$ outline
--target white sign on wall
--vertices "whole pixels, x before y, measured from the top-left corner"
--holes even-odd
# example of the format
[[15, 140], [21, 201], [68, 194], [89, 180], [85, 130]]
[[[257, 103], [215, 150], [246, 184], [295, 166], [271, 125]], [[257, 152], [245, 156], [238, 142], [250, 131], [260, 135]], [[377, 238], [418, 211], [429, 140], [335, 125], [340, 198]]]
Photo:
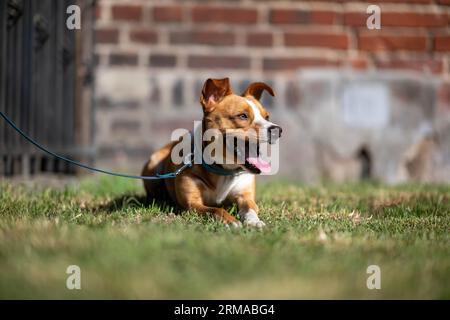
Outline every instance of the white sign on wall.
[[345, 86], [344, 85], [342, 96], [342, 118], [345, 124], [352, 127], [365, 128], [382, 128], [388, 124], [390, 116], [389, 89], [382, 83], [368, 83], [351, 83]]

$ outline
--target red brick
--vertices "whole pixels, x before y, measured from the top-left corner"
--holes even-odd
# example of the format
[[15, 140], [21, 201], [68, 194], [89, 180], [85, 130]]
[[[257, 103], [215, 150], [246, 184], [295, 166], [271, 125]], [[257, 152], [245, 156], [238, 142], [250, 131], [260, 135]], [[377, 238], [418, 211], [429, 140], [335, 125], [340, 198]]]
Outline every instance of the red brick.
[[342, 60], [341, 63], [341, 65], [348, 65], [357, 70], [364, 70], [368, 68], [369, 64], [369, 59], [365, 56], [360, 56], [356, 57], [348, 58]]
[[176, 57], [175, 55], [167, 54], [151, 54], [149, 61], [150, 66], [155, 67], [174, 67], [176, 64]]
[[101, 19], [102, 11], [102, 7], [97, 3], [95, 6], [95, 10], [94, 15], [95, 13], [95, 17], [98, 21], [98, 19]]
[[294, 71], [299, 68], [304, 67], [315, 67], [336, 66], [339, 64], [337, 61], [329, 60], [321, 58], [300, 58], [294, 57], [292, 58], [265, 58], [263, 61], [263, 69], [267, 71], [288, 71], [286, 70]]
[[[370, 4], [395, 3], [418, 4], [422, 4], [433, 3], [434, 0], [379, 0], [375, 1], [371, 0], [361, 0], [357, 1], [353, 0], [337, 0], [337, 2], [345, 3], [348, 2], [353, 2], [353, 3], [357, 2], [361, 2]], [[311, 0], [313, 1], [315, 0]]]
[[112, 8], [112, 15], [113, 19], [119, 20], [136, 21], [141, 20], [142, 16], [142, 7], [137, 5], [114, 5]]
[[270, 11], [270, 15], [269, 19], [272, 24], [313, 24], [328, 25], [336, 23], [338, 18], [338, 13], [333, 11], [323, 10], [305, 10], [283, 9], [273, 9]]
[[446, 82], [444, 82], [439, 86], [437, 97], [438, 111], [446, 113], [450, 112], [450, 83]]
[[442, 35], [440, 36], [436, 36], [434, 42], [434, 47], [436, 51], [450, 51], [450, 35]]
[[223, 7], [203, 6], [197, 6], [192, 9], [192, 20], [197, 23], [222, 23], [245, 24], [253, 24], [257, 22], [258, 18], [258, 13], [256, 9], [242, 8]]
[[109, 61], [110, 65], [121, 66], [126, 66], [124, 65], [132, 66], [136, 66], [138, 62], [138, 59], [137, 54], [133, 53], [111, 53]]
[[[345, 12], [343, 21], [345, 25], [365, 27], [368, 19], [369, 15], [364, 12]], [[383, 16], [381, 16], [381, 24], [383, 24]]]
[[269, 47], [273, 45], [273, 34], [269, 32], [251, 32], [246, 35], [246, 43], [248, 46], [261, 47]]
[[202, 44], [207, 45], [222, 46], [233, 45], [235, 42], [235, 37], [233, 33], [229, 32], [207, 31], [178, 31], [170, 33], [170, 42], [174, 44]]
[[[407, 12], [386, 12], [382, 11], [381, 16], [381, 27], [444, 27], [448, 25], [449, 21], [448, 15], [444, 13], [429, 13]], [[354, 26], [366, 27], [367, 18], [371, 15], [365, 13], [357, 12], [348, 12], [344, 14], [344, 24]]]
[[118, 42], [118, 39], [119, 33], [117, 29], [107, 28], [103, 28], [101, 29], [97, 29], [95, 34], [96, 40], [97, 43], [104, 44], [114, 44]]
[[183, 19], [183, 11], [182, 7], [178, 6], [158, 6], [153, 8], [153, 17], [154, 21], [159, 22], [181, 22]]
[[336, 33], [317, 33], [305, 32], [297, 33], [293, 32], [289, 32], [284, 35], [285, 46], [290, 46], [315, 47], [325, 47], [339, 49], [344, 49], [348, 48], [349, 42], [349, 38], [347, 34], [342, 32]]
[[156, 32], [151, 30], [145, 29], [132, 29], [129, 34], [131, 42], [132, 41], [133, 42], [149, 44], [152, 43], [156, 43], [158, 38]]
[[188, 66], [191, 68], [200, 68], [213, 69], [217, 68], [222, 69], [246, 69], [250, 68], [250, 60], [248, 57], [240, 56], [234, 56], [202, 55], [192, 55], [188, 57]]
[[427, 48], [427, 40], [426, 36], [422, 35], [409, 35], [391, 34], [387, 34], [375, 33], [367, 32], [358, 36], [358, 46], [360, 50], [367, 51], [397, 51], [401, 50], [412, 51], [425, 51]]
[[376, 66], [381, 69], [409, 70], [413, 70], [421, 72], [428, 70], [434, 73], [441, 73], [443, 69], [443, 64], [441, 60], [434, 60], [430, 58], [420, 59], [402, 59], [394, 58], [396, 59], [382, 60], [376, 60], [375, 63]]
[[449, 20], [448, 14], [444, 13], [423, 13], [393, 12], [388, 12], [386, 13], [382, 12], [381, 21], [383, 26], [394, 26], [417, 27], [444, 27], [448, 26]]
[[[413, 3], [420, 3], [422, 4], [431, 3], [434, 1], [432, 0], [377, 0], [377, 3]], [[370, 0], [366, 0], [366, 2], [371, 2]], [[349, 1], [351, 0], [348, 0]]]

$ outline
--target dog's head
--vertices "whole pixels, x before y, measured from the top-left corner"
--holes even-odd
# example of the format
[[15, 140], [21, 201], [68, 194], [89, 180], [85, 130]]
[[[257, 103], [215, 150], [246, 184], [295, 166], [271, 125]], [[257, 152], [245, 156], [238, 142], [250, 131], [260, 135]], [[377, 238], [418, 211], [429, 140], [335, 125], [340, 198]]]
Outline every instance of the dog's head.
[[[204, 114], [203, 123], [204, 130], [215, 129], [219, 131], [226, 140], [223, 150], [232, 151], [235, 163], [234, 167], [240, 166], [253, 173], [258, 174], [262, 172], [267, 174], [271, 169], [269, 163], [261, 158], [260, 149], [260, 144], [264, 142], [275, 143], [281, 134], [281, 127], [275, 124], [269, 120], [269, 114], [260, 102], [261, 95], [265, 90], [274, 97], [274, 92], [270, 86], [264, 83], [260, 82], [251, 83], [245, 91], [240, 95], [234, 94], [230, 85], [229, 79], [209, 79], [205, 82], [200, 99]], [[230, 150], [230, 136], [233, 142]]]

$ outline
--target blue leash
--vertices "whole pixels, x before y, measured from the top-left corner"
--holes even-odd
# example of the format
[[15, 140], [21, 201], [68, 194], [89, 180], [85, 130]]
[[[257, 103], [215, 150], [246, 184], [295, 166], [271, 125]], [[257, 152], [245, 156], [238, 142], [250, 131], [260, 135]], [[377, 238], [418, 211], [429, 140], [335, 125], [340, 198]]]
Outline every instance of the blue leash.
[[[83, 164], [79, 162], [66, 158], [46, 149], [26, 134], [19, 128], [17, 127], [15, 123], [8, 118], [4, 113], [0, 111], [0, 116], [16, 131], [24, 138], [29, 142], [42, 151], [54, 157], [83, 168], [92, 171], [114, 176], [134, 179], [147, 180], [158, 180], [165, 179], [174, 178], [184, 170], [188, 167], [192, 167], [192, 160], [185, 161], [183, 166], [182, 166], [174, 172], [162, 174], [158, 174], [155, 176], [143, 176], [122, 174], [91, 167]], [[190, 158], [192, 154], [190, 154], [184, 159]]]
[[236, 176], [244, 172], [242, 169], [237, 169], [231, 170], [225, 169], [221, 167], [208, 164], [207, 163], [203, 161], [202, 164], [203, 167], [208, 171], [214, 174], [220, 175], [223, 176]]

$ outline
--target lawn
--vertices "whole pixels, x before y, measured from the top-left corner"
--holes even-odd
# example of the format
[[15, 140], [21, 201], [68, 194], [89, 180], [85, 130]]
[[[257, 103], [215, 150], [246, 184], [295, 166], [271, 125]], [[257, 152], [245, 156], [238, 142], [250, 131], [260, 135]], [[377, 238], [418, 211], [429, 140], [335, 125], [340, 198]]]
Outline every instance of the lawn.
[[[38, 184], [25, 185], [0, 181], [0, 298], [60, 298], [69, 299], [92, 298], [157, 298], [255, 299], [348, 298], [425, 298], [450, 299], [450, 186], [438, 186], [413, 184], [393, 187], [372, 183], [338, 185], [308, 186], [274, 180], [257, 188], [261, 216], [268, 226], [262, 231], [250, 229], [230, 230], [211, 218], [202, 218], [191, 212], [176, 214], [177, 210], [168, 206], [144, 203], [142, 184], [136, 181], [100, 177], [84, 179], [61, 188], [48, 188]], [[66, 285], [66, 267], [77, 264], [81, 270], [81, 290], [67, 290]], [[381, 272], [381, 290], [369, 290], [366, 285], [368, 265], [379, 265]]]

